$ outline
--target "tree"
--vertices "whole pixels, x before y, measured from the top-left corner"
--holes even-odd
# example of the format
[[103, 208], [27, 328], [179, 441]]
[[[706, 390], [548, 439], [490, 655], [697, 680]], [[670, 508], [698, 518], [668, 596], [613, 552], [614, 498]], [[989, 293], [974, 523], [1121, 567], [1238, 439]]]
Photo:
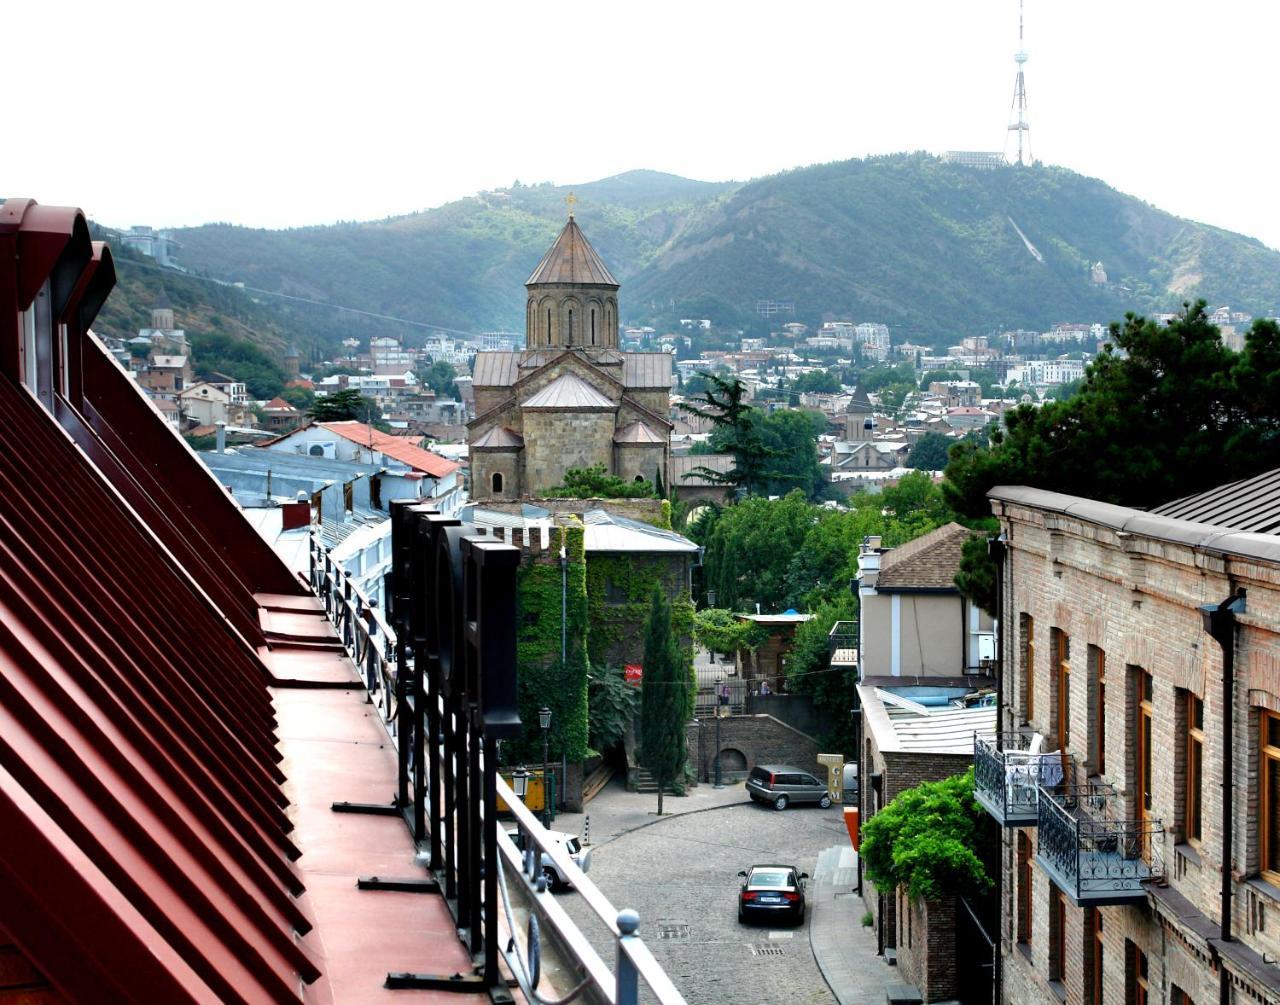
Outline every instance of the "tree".
[[694, 639], [711, 653], [731, 654], [744, 649], [755, 650], [764, 639], [766, 633], [753, 622], [739, 620], [732, 611], [724, 608], [705, 608], [695, 614], [693, 630]]
[[900, 793], [885, 807], [868, 820], [863, 827], [861, 853], [868, 877], [884, 894], [902, 886], [911, 898], [931, 900], [950, 895], [976, 896], [986, 894], [993, 884], [988, 873], [994, 864], [999, 845], [993, 833], [994, 823], [975, 801], [972, 766], [965, 773], [936, 782], [926, 782]]
[[[1136, 508], [1147, 508], [1280, 466], [1280, 397], [1276, 396], [1280, 355], [1280, 327], [1268, 320], [1254, 321], [1241, 354], [1225, 348], [1201, 301], [1189, 306], [1166, 327], [1130, 314], [1123, 325], [1111, 325], [1111, 339], [1122, 355], [1107, 349], [1088, 367], [1081, 390], [1064, 400], [1046, 402], [1039, 410], [1025, 405], [1005, 413], [1004, 426], [992, 431], [989, 447], [963, 441], [952, 451], [943, 487], [949, 504], [970, 519], [991, 516], [986, 492], [997, 484], [1026, 485]], [[988, 559], [975, 548], [966, 552], [962, 571], [969, 582], [982, 583], [990, 577], [974, 566]]]
[[658, 584], [654, 585], [645, 636], [641, 696], [641, 724], [638, 760], [652, 775], [658, 787], [658, 816], [662, 815], [664, 790], [682, 778], [687, 758], [687, 725], [694, 712], [692, 673], [673, 631], [671, 607]]
[[819, 738], [823, 750], [843, 751], [852, 758], [857, 755], [856, 740], [848, 712], [853, 707], [857, 672], [856, 667], [836, 668], [831, 667], [830, 633], [837, 621], [857, 621], [859, 601], [846, 590], [832, 599], [819, 605], [810, 619], [798, 626], [787, 661], [786, 670], [788, 693], [811, 695], [816, 709], [821, 711], [832, 728], [829, 733]]
[[381, 410], [373, 400], [362, 395], [359, 390], [351, 388], [326, 395], [315, 399], [310, 409], [310, 417], [315, 421], [349, 421], [372, 422], [382, 419]]
[[626, 681], [623, 668], [616, 667], [593, 667], [588, 677], [589, 733], [591, 748], [603, 754], [619, 742], [633, 722], [640, 696], [639, 689]]
[[708, 419], [720, 435], [723, 449], [734, 457], [734, 466], [729, 472], [721, 472], [703, 466], [692, 471], [716, 484], [729, 484], [751, 491], [762, 484], [770, 453], [763, 442], [759, 428], [759, 413], [744, 401], [746, 388], [736, 377], [723, 377], [710, 373], [700, 373], [710, 384], [701, 399], [705, 406], [684, 402], [679, 406], [683, 411]]
[[455, 381], [457, 374], [455, 367], [445, 360], [440, 360], [433, 363], [423, 376], [423, 381], [438, 397], [457, 399], [459, 395]]
[[602, 463], [586, 468], [570, 468], [565, 472], [563, 484], [546, 490], [547, 497], [555, 498], [652, 498], [657, 495], [654, 485], [648, 481], [628, 481], [618, 476], [607, 473]]
[[936, 471], [943, 470], [947, 465], [949, 449], [954, 440], [941, 433], [929, 432], [921, 436], [912, 448], [907, 458], [907, 466], [916, 469]]
[[840, 383], [836, 376], [829, 370], [812, 370], [798, 376], [793, 385], [792, 390], [797, 393], [822, 393], [835, 394], [840, 391]]
[[314, 392], [303, 387], [286, 387], [280, 393], [279, 397], [301, 411], [309, 411], [315, 400], [316, 396]]
[[817, 499], [826, 485], [817, 450], [818, 437], [827, 427], [827, 418], [820, 412], [804, 410], [784, 409], [763, 416], [759, 421], [760, 437], [768, 454], [762, 481], [758, 489], [763, 495], [782, 495], [798, 487], [810, 499]]
[[942, 383], [958, 381], [965, 379], [959, 372], [943, 370], [925, 372], [919, 383], [920, 390], [928, 390], [931, 384], [936, 383]]

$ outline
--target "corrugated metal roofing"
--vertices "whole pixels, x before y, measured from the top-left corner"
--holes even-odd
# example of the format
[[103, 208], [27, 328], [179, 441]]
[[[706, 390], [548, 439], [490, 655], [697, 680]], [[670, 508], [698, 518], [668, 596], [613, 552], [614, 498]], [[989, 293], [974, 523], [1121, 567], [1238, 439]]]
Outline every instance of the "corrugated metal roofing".
[[473, 387], [508, 387], [518, 379], [519, 363], [522, 352], [494, 351], [477, 353], [473, 362]]
[[375, 450], [433, 478], [440, 478], [458, 470], [460, 465], [407, 442], [404, 438], [388, 434], [356, 421], [320, 422], [314, 424], [350, 441]]
[[623, 384], [629, 389], [653, 389], [670, 390], [673, 378], [672, 355], [664, 352], [623, 352]]
[[623, 427], [615, 433], [614, 442], [621, 444], [665, 444], [667, 440], [656, 433], [648, 426], [641, 422], [636, 421]]
[[563, 284], [619, 287], [617, 282], [571, 216], [555, 241], [535, 269], [525, 285]]
[[616, 403], [603, 395], [576, 374], [565, 372], [535, 394], [521, 403], [521, 408], [532, 409], [556, 409], [567, 408], [612, 409], [616, 407]]
[[724, 483], [714, 481], [696, 470], [702, 468], [728, 475], [735, 465], [734, 456], [727, 454], [704, 454], [702, 455], [676, 455], [671, 458], [671, 479], [673, 487], [724, 487]]
[[1152, 514], [1226, 527], [1241, 531], [1272, 534], [1280, 533], [1280, 468], [1176, 500], [1153, 509]]
[[522, 436], [509, 428], [502, 426], [497, 426], [487, 432], [472, 444], [472, 448], [506, 449], [521, 448], [525, 444]]
[[699, 549], [695, 543], [677, 533], [659, 528], [650, 524], [613, 514], [603, 509], [593, 509], [583, 514], [585, 552], [678, 553], [695, 554]]

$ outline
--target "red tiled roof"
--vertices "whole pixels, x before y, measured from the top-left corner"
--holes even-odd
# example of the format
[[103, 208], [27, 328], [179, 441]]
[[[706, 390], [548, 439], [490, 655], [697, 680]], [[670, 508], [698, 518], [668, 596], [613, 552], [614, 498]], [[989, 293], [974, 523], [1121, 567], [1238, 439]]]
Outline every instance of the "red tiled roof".
[[299, 411], [288, 402], [280, 397], [275, 397], [266, 403], [263, 407], [263, 411], [273, 411], [293, 413], [297, 413]]
[[384, 433], [356, 420], [336, 422], [320, 422], [315, 424], [348, 440], [373, 449], [433, 478], [440, 478], [458, 470], [459, 465], [440, 456], [407, 442], [403, 438]]

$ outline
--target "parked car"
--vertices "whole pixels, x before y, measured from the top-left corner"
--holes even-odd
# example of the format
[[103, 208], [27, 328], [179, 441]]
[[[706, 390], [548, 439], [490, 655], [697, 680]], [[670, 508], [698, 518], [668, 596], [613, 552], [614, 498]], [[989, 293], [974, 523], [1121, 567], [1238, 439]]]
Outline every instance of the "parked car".
[[[560, 846], [566, 850], [570, 858], [583, 873], [589, 871], [591, 856], [591, 847], [584, 848], [576, 836], [564, 832], [548, 831], [549, 836]], [[547, 852], [543, 851], [541, 855], [541, 866], [548, 888], [554, 892], [568, 888], [572, 885], [571, 880], [556, 864]], [[518, 829], [512, 829], [507, 832], [523, 853], [524, 845]]]
[[808, 877], [807, 873], [798, 873], [794, 866], [764, 864], [754, 866], [737, 874], [742, 880], [738, 898], [738, 919], [740, 923], [758, 919], [771, 920], [781, 918], [798, 925], [804, 922], [806, 901], [804, 891], [804, 882]]
[[750, 771], [745, 787], [752, 800], [770, 804], [777, 810], [783, 810], [793, 803], [815, 803], [824, 809], [830, 807], [832, 802], [827, 786], [812, 774], [794, 766], [782, 765], [758, 765]]

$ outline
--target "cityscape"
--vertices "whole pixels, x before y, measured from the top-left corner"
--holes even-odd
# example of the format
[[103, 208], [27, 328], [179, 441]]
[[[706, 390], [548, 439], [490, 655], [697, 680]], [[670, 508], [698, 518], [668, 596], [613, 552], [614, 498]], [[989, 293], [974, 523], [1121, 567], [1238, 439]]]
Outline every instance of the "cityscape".
[[[243, 216], [216, 190], [174, 195], [208, 166], [174, 159], [150, 191], [32, 151], [0, 191], [0, 993], [15, 1005], [73, 1002], [492, 1002], [1148, 1005], [1280, 1003], [1280, 250], [1263, 211], [1247, 235], [1173, 163], [1184, 201], [1163, 209], [1167, 177], [1140, 191], [1077, 131], [1099, 105], [1066, 103], [1065, 66], [1080, 74], [1078, 24], [1032, 0], [969, 13], [913, 0], [908, 11], [838, 11], [831, 25], [922, 53], [900, 81], [911, 103], [916, 73], [944, 114], [921, 116], [915, 142], [863, 109], [866, 74], [841, 75], [852, 117], [883, 133], [825, 157], [802, 109], [832, 66], [743, 83], [744, 94], [791, 95], [796, 119], [759, 127], [801, 162], [743, 149], [744, 181], [717, 168], [684, 132], [681, 101], [732, 122], [739, 111], [701, 64], [729, 57], [741, 31], [822, 32], [815, 13], [743, 8], [718, 38], [706, 11], [687, 12], [688, 87], [621, 73], [615, 121], [588, 80], [525, 108], [538, 140], [493, 151], [483, 130], [454, 136], [458, 164], [424, 158], [412, 207], [378, 215], [369, 201], [276, 218], [225, 168]], [[277, 202], [335, 171], [403, 197], [395, 146], [359, 130], [368, 158], [325, 165], [299, 133]], [[306, 20], [262, 10], [243, 52], [280, 39], [281, 67], [322, 67], [343, 35], [322, 6]], [[611, 34], [633, 60], [654, 28], [566, 5], [558, 31], [512, 10], [508, 28], [574, 52]], [[488, 79], [438, 105], [453, 53], [438, 52], [422, 126], [504, 120], [512, 91]], [[351, 42], [384, 27], [486, 30], [471, 12], [353, 13]], [[150, 39], [157, 26], [130, 7], [79, 14], [109, 39]], [[1203, 30], [1266, 37], [1267, 18], [1226, 6]], [[575, 100], [574, 129], [593, 151], [544, 159]], [[408, 71], [351, 45], [352, 64], [386, 85]], [[630, 110], [635, 93], [671, 119], [670, 149]], [[955, 123], [945, 88], [971, 89], [980, 125]], [[1192, 17], [1176, 5], [1147, 21], [1152, 45]], [[117, 113], [167, 108], [168, 94], [116, 94]], [[942, 46], [910, 22], [931, 16], [972, 44]], [[205, 60], [194, 13], [181, 14], [195, 69]], [[93, 58], [63, 53], [50, 64], [85, 79]], [[215, 97], [190, 73], [192, 112], [239, 90]], [[412, 117], [369, 105], [369, 130]], [[274, 77], [261, 93], [272, 108], [290, 88]], [[501, 171], [471, 162], [468, 136]]]

